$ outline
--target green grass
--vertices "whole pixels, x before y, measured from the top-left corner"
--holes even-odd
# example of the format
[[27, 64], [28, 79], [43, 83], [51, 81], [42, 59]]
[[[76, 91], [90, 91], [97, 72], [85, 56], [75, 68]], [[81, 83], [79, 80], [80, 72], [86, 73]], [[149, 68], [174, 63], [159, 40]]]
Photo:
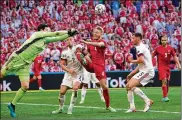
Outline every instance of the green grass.
[[[141, 88], [148, 97], [154, 100], [154, 104], [149, 112], [145, 113], [139, 111], [135, 113], [125, 113], [125, 109], [127, 109], [129, 105], [127, 100], [126, 91], [125, 89], [110, 89], [111, 106], [119, 110], [115, 113], [111, 113], [105, 110], [105, 104], [101, 102], [98, 94], [96, 89], [92, 89], [87, 91], [86, 99], [84, 104], [79, 105], [80, 97], [80, 90], [79, 92], [79, 96], [75, 105], [75, 107], [72, 115], [66, 115], [67, 110], [67, 106], [69, 104], [71, 93], [69, 90], [66, 96], [65, 108], [63, 113], [56, 115], [52, 115], [50, 112], [58, 108], [58, 97], [59, 91], [43, 91], [45, 92], [33, 91], [27, 92], [25, 96], [21, 100], [19, 103], [27, 103], [25, 104], [18, 104], [16, 107], [17, 119], [33, 119], [31, 120], [40, 119], [52, 120], [59, 119], [65, 120], [68, 119], [123, 119], [171, 119], [180, 120], [180, 87], [171, 87], [170, 90], [169, 97], [171, 101], [167, 103], [161, 102], [161, 97], [162, 95], [161, 88]], [[11, 102], [16, 92], [5, 92], [1, 94], [1, 119], [11, 119], [9, 112], [5, 103]], [[135, 102], [137, 110], [143, 110], [144, 106], [144, 103], [142, 99], [135, 95]], [[171, 112], [178, 112], [176, 113], [169, 113]], [[93, 108], [97, 106], [99, 108]]]

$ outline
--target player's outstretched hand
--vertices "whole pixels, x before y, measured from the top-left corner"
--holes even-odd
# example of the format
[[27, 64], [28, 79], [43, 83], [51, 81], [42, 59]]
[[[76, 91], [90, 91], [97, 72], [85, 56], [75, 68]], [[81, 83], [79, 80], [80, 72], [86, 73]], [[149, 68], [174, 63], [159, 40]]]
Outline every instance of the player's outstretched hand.
[[68, 29], [68, 34], [69, 36], [73, 36], [79, 33], [78, 32], [78, 31], [74, 29], [70, 29], [69, 31]]

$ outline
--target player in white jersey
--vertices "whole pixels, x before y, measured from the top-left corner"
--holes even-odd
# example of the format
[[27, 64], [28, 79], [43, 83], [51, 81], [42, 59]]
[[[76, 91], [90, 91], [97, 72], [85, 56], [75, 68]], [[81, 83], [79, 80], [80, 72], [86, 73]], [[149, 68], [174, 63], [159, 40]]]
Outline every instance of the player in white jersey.
[[67, 45], [67, 49], [62, 52], [61, 56], [60, 65], [65, 72], [64, 77], [62, 83], [60, 87], [60, 93], [58, 98], [60, 106], [59, 105], [59, 109], [52, 111], [52, 114], [57, 114], [62, 112], [65, 99], [65, 95], [68, 89], [71, 88], [73, 90], [70, 102], [70, 106], [69, 106], [67, 114], [72, 114], [72, 110], [76, 101], [78, 94], [78, 90], [80, 86], [82, 76], [83, 72], [83, 68], [79, 61], [77, 59], [75, 55], [75, 50], [76, 50], [73, 46], [74, 41], [73, 38], [69, 38], [66, 42]]
[[147, 112], [150, 108], [153, 103], [153, 101], [148, 98], [143, 92], [140, 88], [136, 87], [139, 85], [143, 85], [144, 86], [148, 83], [149, 83], [152, 78], [153, 78], [155, 74], [152, 62], [152, 58], [149, 50], [142, 42], [142, 35], [139, 33], [135, 33], [132, 37], [132, 43], [136, 46], [137, 54], [137, 60], [133, 60], [130, 56], [130, 58], [128, 58], [129, 62], [133, 63], [137, 63], [138, 65], [127, 77], [127, 83], [126, 88], [128, 93], [127, 94], [128, 100], [130, 104], [130, 107], [128, 111], [125, 113], [134, 112], [136, 111], [135, 107], [134, 98], [133, 92], [137, 95], [141, 97], [145, 102], [145, 107], [143, 111], [143, 112]]

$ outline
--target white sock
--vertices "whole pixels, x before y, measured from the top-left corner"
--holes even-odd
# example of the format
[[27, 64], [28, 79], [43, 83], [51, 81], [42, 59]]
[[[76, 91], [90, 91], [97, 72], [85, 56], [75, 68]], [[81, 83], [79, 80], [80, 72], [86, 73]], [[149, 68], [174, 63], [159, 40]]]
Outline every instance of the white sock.
[[127, 95], [129, 103], [130, 103], [130, 108], [135, 108], [134, 98], [133, 91], [129, 90], [131, 91], [128, 91]]
[[132, 91], [134, 91], [136, 95], [140, 96], [145, 102], [146, 103], [150, 100], [143, 92], [142, 90], [137, 87]]
[[66, 96], [65, 95], [61, 95], [60, 93], [59, 99], [58, 97], [59, 101], [60, 109], [63, 109], [65, 98], [66, 100]]
[[71, 112], [73, 108], [77, 98], [77, 91], [73, 91], [72, 94], [70, 102], [69, 110], [70, 108]]
[[86, 90], [87, 88], [83, 86], [82, 88], [81, 95], [81, 101], [84, 101], [85, 99], [86, 93], [87, 91]]
[[98, 87], [98, 92], [101, 99], [104, 99], [103, 95], [103, 91], [101, 87]]

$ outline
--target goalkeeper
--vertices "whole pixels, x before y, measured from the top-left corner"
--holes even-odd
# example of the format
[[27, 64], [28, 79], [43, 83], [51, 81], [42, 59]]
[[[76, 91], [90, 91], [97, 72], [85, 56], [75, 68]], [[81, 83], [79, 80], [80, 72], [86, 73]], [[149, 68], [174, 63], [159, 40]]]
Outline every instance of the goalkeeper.
[[5, 76], [9, 74], [13, 74], [18, 75], [21, 83], [21, 87], [17, 92], [14, 98], [10, 104], [8, 104], [8, 108], [12, 117], [16, 117], [15, 108], [15, 106], [17, 103], [24, 95], [29, 88], [29, 73], [30, 67], [32, 63], [36, 56], [44, 50], [48, 43], [66, 40], [68, 38], [75, 35], [78, 32], [74, 30], [65, 31], [61, 31], [51, 32], [50, 28], [45, 24], [40, 24], [38, 27], [38, 32], [33, 33], [32, 36], [23, 43], [20, 48], [13, 52], [6, 63], [2, 66], [1, 73], [1, 77]]

